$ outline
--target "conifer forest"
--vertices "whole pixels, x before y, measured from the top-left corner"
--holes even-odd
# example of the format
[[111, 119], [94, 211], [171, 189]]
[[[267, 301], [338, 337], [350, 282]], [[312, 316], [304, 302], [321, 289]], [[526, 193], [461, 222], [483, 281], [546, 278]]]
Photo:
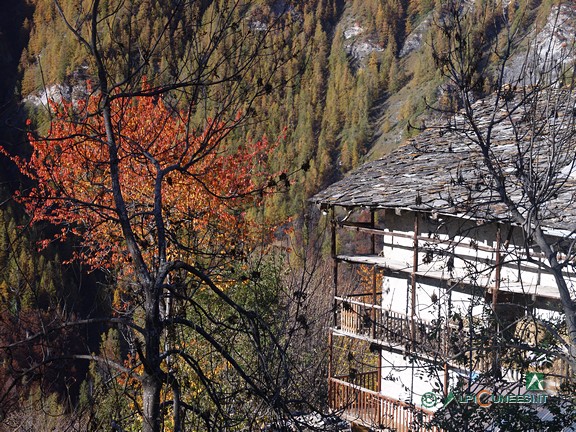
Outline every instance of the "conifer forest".
[[[479, 100], [502, 86], [497, 54], [505, 27], [524, 40], [544, 26], [560, 1], [554, 0], [309, 0], [23, 0], [3, 2], [0, 26], [0, 431], [229, 431], [348, 430], [328, 407], [328, 331], [334, 306], [331, 299], [330, 223], [309, 199], [362, 164], [390, 153], [446, 113], [463, 108], [438, 52], [449, 52], [447, 28], [440, 25], [448, 3], [476, 4], [467, 10], [472, 53], [467, 52], [471, 93]], [[370, 277], [361, 271], [349, 275], [351, 285]], [[526, 45], [520, 42], [512, 47], [521, 59]]]

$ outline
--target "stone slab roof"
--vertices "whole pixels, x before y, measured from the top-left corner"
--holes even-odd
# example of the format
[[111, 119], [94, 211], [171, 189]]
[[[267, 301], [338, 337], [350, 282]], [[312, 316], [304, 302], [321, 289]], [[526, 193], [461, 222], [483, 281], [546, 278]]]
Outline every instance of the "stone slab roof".
[[[489, 220], [510, 221], [510, 214], [499, 196], [492, 177], [488, 174], [476, 135], [463, 116], [457, 116], [448, 123], [429, 127], [412, 140], [381, 159], [366, 163], [313, 197], [312, 201], [323, 207], [331, 206], [405, 209]], [[506, 187], [514, 202], [525, 216], [537, 209], [549, 229], [576, 230], [576, 168], [575, 164], [576, 140], [576, 107], [572, 93], [557, 91], [547, 92], [524, 92], [496, 100], [496, 95], [474, 104], [475, 117], [483, 140], [490, 143], [490, 158], [505, 181]], [[538, 200], [537, 206], [530, 205], [525, 184], [537, 192], [528, 192]], [[532, 180], [523, 182], [530, 175]]]

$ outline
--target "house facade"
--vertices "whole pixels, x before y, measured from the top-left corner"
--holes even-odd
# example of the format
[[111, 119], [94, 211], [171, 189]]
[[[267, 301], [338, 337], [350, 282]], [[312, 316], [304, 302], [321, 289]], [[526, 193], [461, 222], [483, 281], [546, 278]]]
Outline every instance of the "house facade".
[[[554, 275], [549, 271], [546, 258], [539, 248], [511, 218], [507, 208], [495, 196], [490, 180], [483, 173], [475, 147], [456, 134], [447, 134], [431, 128], [382, 159], [368, 163], [314, 197], [314, 201], [330, 220], [334, 276], [331, 282], [334, 304], [330, 336], [329, 398], [331, 408], [352, 422], [375, 429], [407, 431], [425, 427], [426, 421], [455, 394], [503, 393], [539, 403], [572, 374], [562, 344], [550, 345], [551, 333], [541, 323], [552, 323], [558, 331], [557, 340], [565, 340], [563, 310]], [[575, 185], [570, 169], [562, 179], [562, 186], [546, 204], [545, 233], [549, 244], [555, 245], [560, 258], [568, 259], [576, 226]], [[513, 139], [504, 121], [494, 143], [499, 159], [515, 167]], [[527, 387], [526, 377], [534, 373], [545, 374], [547, 392]], [[563, 275], [573, 292], [574, 265], [565, 265]], [[474, 396], [469, 403], [491, 404], [489, 396], [476, 400]], [[519, 201], [523, 198], [512, 182], [508, 188]]]

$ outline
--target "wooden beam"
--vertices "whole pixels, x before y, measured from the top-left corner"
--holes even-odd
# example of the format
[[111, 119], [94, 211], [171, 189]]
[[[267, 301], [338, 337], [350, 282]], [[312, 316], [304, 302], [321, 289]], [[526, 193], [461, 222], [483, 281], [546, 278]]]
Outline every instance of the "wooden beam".
[[[373, 265], [372, 268], [372, 304], [375, 305], [377, 304], [377, 266]], [[372, 328], [372, 336], [376, 339], [376, 309], [372, 308], [371, 312]], [[375, 243], [375, 235], [373, 232], [371, 235], [371, 254], [376, 256]], [[370, 216], [371, 214], [370, 221], [371, 228], [375, 228], [375, 214], [373, 209], [371, 209]]]
[[419, 226], [419, 220], [418, 213], [415, 213], [414, 218], [413, 248], [413, 259], [411, 275], [411, 303], [410, 307], [411, 311], [411, 343], [415, 340], [416, 328], [415, 318], [416, 314], [416, 289], [417, 283], [416, 278], [416, 274], [418, 270], [418, 252], [419, 242], [418, 238]]
[[[338, 296], [338, 266], [337, 251], [336, 220], [336, 214], [334, 206], [332, 209], [331, 230], [331, 253], [333, 264], [333, 299]], [[337, 313], [335, 301], [334, 300], [333, 309], [333, 326], [335, 327], [337, 324]]]
[[501, 274], [501, 229], [500, 224], [497, 224], [496, 235], [495, 261], [495, 282], [494, 286], [492, 290], [492, 306], [494, 310], [498, 300], [498, 292], [500, 288]]

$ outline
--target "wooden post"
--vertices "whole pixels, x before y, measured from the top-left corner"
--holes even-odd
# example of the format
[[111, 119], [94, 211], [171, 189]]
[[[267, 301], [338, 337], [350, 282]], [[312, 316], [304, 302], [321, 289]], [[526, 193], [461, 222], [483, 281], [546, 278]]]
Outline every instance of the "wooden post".
[[[500, 322], [499, 324], [500, 317], [497, 308], [499, 288], [500, 288], [501, 270], [501, 229], [500, 224], [497, 224], [496, 229], [496, 240], [495, 263], [495, 281], [492, 293], [492, 309], [496, 319], [495, 326], [495, 331], [494, 338], [497, 339], [500, 329]], [[492, 357], [492, 363], [491, 368], [495, 372], [499, 362], [497, 349], [494, 349]], [[495, 342], [492, 346], [495, 347]]]
[[331, 380], [333, 376], [333, 329], [329, 329], [328, 336], [329, 353], [328, 364], [328, 394], [329, 408], [335, 409], [336, 407], [332, 406], [333, 398]]
[[330, 408], [338, 408], [333, 406], [334, 390], [331, 384], [331, 380], [333, 376], [333, 330], [337, 324], [337, 309], [336, 298], [338, 291], [337, 285], [338, 283], [338, 264], [337, 260], [336, 235], [336, 220], [335, 207], [332, 207], [331, 212], [331, 255], [333, 262], [333, 328], [329, 328], [328, 340], [329, 348], [328, 371], [328, 399]]
[[[372, 271], [372, 305], [376, 307], [377, 301], [377, 266], [373, 264]], [[376, 339], [377, 333], [377, 322], [376, 324], [377, 317], [376, 308], [372, 307], [371, 311], [372, 329], [372, 338]], [[375, 239], [375, 235], [372, 230], [371, 237], [371, 254], [376, 255]], [[371, 208], [371, 215], [370, 226], [373, 231], [375, 227], [375, 211]]]
[[411, 337], [410, 346], [412, 347], [414, 343], [416, 336], [416, 324], [415, 320], [416, 312], [416, 273], [418, 270], [418, 255], [419, 247], [418, 243], [419, 221], [418, 213], [415, 211], [414, 224], [413, 249], [413, 263], [411, 275]]
[[[382, 349], [379, 348], [378, 351], [376, 391], [380, 395], [382, 391]], [[376, 305], [377, 299], [377, 267], [373, 266], [373, 304]], [[382, 424], [382, 400], [379, 396], [377, 400], [376, 417], [377, 424]], [[376, 318], [377, 316], [375, 307], [373, 309], [373, 338], [376, 339], [377, 333], [377, 327]], [[371, 249], [372, 255], [376, 255], [376, 243], [375, 234], [372, 232], [371, 241]], [[375, 230], [375, 210], [371, 210], [371, 228]], [[382, 320], [382, 310], [380, 316], [380, 320]], [[382, 322], [378, 323], [378, 325], [383, 326]]]
[[[378, 359], [377, 366], [378, 364], [376, 389], [379, 395], [382, 395], [382, 349], [378, 349]], [[383, 424], [382, 417], [382, 400], [381, 396], [379, 396], [377, 402], [377, 418], [378, 424]]]
[[333, 262], [333, 326], [336, 327], [337, 323], [337, 310], [336, 299], [335, 299], [338, 295], [338, 269], [337, 248], [337, 244], [336, 227], [337, 223], [336, 218], [335, 207], [332, 207], [331, 230], [331, 255]]
[[447, 362], [444, 362], [444, 374], [443, 391], [445, 399], [448, 395], [449, 383], [449, 367]]
[[496, 305], [498, 300], [498, 294], [500, 286], [501, 272], [501, 228], [499, 224], [497, 224], [496, 233], [496, 240], [495, 263], [495, 284], [492, 293], [492, 305], [494, 309]]

